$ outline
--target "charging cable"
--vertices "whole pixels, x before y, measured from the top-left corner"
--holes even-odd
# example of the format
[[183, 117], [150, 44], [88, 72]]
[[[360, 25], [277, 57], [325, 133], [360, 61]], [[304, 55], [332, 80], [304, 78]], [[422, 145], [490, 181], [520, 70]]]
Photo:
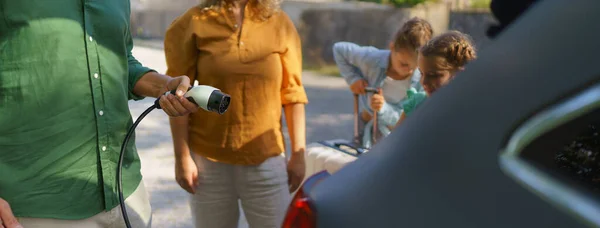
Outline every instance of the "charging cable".
[[[189, 101], [197, 105], [201, 108], [205, 110], [222, 114], [226, 112], [230, 103], [230, 96], [213, 87], [204, 85], [190, 87], [184, 95]], [[123, 218], [127, 228], [132, 228], [127, 214], [122, 185], [122, 169], [125, 151], [130, 138], [133, 134], [137, 126], [145, 116], [155, 109], [161, 109], [159, 102], [160, 98], [155, 100], [154, 104], [145, 110], [137, 119], [129, 129], [125, 137], [121, 147], [117, 168], [117, 181], [118, 195]], [[175, 90], [165, 93], [166, 96], [168, 93], [175, 94]]]

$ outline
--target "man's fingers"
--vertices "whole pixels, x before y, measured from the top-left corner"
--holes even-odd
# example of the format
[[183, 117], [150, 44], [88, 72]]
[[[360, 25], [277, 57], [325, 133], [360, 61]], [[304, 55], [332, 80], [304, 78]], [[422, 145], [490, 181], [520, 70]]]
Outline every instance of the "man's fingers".
[[1, 226], [0, 227], [11, 228], [22, 228], [22, 227], [18, 222], [11, 209], [9, 205], [6, 201], [0, 199], [0, 222]]
[[182, 106], [186, 109], [191, 112], [195, 112], [197, 111], [199, 107], [195, 104], [191, 102], [185, 98], [181, 98], [180, 103], [181, 101]]
[[177, 87], [176, 95], [179, 97], [182, 97], [187, 91], [191, 85], [190, 86], [190, 81], [188, 77], [186, 76], [180, 76], [181, 80], [180, 78], [179, 84]]
[[176, 97], [170, 94], [167, 97], [169, 101], [173, 107], [175, 112], [179, 115], [180, 115], [184, 114], [188, 112], [186, 108], [182, 106], [181, 101]]
[[161, 107], [166, 114], [173, 117], [176, 116], [178, 116], [173, 113], [174, 108], [168, 100], [166, 96], [161, 96], [160, 100], [159, 101], [159, 105], [160, 103]]

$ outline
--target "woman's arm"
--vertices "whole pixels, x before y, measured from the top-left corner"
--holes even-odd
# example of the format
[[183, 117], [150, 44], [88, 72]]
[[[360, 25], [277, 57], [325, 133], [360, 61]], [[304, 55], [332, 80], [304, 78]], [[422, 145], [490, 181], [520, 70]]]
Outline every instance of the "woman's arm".
[[[192, 18], [194, 10], [192, 9], [187, 12], [183, 15], [175, 20], [167, 30], [165, 35], [164, 46], [167, 68], [167, 75], [187, 75], [192, 85], [196, 77], [198, 52], [193, 35]], [[176, 180], [183, 189], [193, 194], [198, 183], [198, 170], [192, 158], [189, 145], [189, 115], [180, 117], [170, 118], [170, 124], [174, 147]]]
[[306, 140], [305, 121], [305, 104], [303, 103], [284, 104], [285, 117], [292, 146], [291, 156], [287, 164], [288, 178], [288, 183], [289, 191], [292, 192], [296, 191], [304, 179], [306, 166], [305, 161]]
[[[183, 15], [175, 20], [166, 31], [164, 43], [164, 47], [167, 69], [166, 75], [187, 75], [191, 85], [195, 79], [196, 75], [198, 52], [195, 44], [195, 40], [192, 35], [193, 28], [191, 23], [194, 10], [190, 10]], [[170, 119], [175, 149], [175, 153], [176, 158], [186, 157], [189, 153], [187, 148], [188, 122], [188, 115], [178, 118], [174, 118]]]
[[189, 115], [179, 117], [170, 117], [170, 124], [173, 141], [175, 158], [175, 175], [177, 183], [185, 190], [193, 195], [198, 184], [198, 169], [191, 155], [189, 144]]
[[178, 117], [173, 117], [169, 118], [174, 147], [175, 155], [176, 160], [179, 160], [183, 158], [191, 157], [189, 146], [189, 115]]
[[285, 33], [285, 51], [280, 54], [283, 72], [280, 92], [282, 105], [285, 113], [287, 126], [291, 140], [292, 148], [292, 153], [287, 165], [289, 188], [290, 192], [294, 192], [299, 186], [304, 179], [305, 171], [305, 161], [304, 156], [306, 143], [305, 122], [305, 106], [308, 102], [307, 96], [304, 88], [302, 84], [302, 60], [301, 43], [300, 38], [294, 25], [287, 15], [282, 12], [283, 17], [282, 26]]
[[305, 149], [306, 143], [306, 136], [305, 125], [306, 127], [305, 118], [305, 105], [302, 103], [296, 103], [294, 104], [290, 104], [284, 105], [284, 111], [289, 134], [292, 146], [292, 157], [297, 156], [303, 157]]

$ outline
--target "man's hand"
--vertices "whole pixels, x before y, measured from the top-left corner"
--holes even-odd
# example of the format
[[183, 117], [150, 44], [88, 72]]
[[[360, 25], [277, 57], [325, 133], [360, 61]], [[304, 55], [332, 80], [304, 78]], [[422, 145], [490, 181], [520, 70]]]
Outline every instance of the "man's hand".
[[13, 214], [9, 204], [4, 200], [0, 197], [0, 228], [23, 228], [18, 222], [16, 218]]
[[288, 162], [287, 166], [288, 180], [288, 184], [290, 193], [292, 193], [298, 189], [304, 178], [306, 165], [305, 164], [304, 152], [298, 152], [292, 154], [290, 159]]
[[188, 77], [186, 76], [172, 77], [166, 84], [166, 89], [162, 93], [169, 91], [176, 90], [176, 95], [169, 94], [167, 95], [162, 95], [160, 98], [159, 103], [164, 112], [170, 116], [174, 117], [186, 115], [190, 113], [198, 111], [198, 106], [193, 103], [189, 101], [183, 96], [188, 90], [191, 85]]
[[371, 100], [371, 109], [377, 112], [381, 110], [385, 102], [385, 100], [383, 96], [381, 88], [379, 88], [378, 91], [378, 93], [372, 95]]
[[189, 154], [188, 156], [184, 156], [176, 159], [175, 172], [176, 180], [180, 187], [192, 194], [195, 194], [196, 187], [199, 185], [198, 176], [198, 169], [195, 163]]
[[368, 82], [367, 81], [363, 79], [360, 79], [356, 81], [350, 86], [350, 90], [355, 94], [361, 94], [361, 95], [365, 93], [365, 88], [368, 86]]

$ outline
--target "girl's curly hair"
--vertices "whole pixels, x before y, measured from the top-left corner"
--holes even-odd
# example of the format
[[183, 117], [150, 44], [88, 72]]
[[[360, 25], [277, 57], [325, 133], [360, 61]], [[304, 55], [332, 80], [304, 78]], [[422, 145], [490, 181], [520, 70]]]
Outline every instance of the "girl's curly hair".
[[469, 36], [457, 31], [449, 31], [432, 39], [421, 48], [421, 54], [425, 57], [440, 57], [444, 60], [441, 64], [442, 67], [449, 70], [456, 70], [464, 67], [469, 62], [477, 58], [475, 48]]

